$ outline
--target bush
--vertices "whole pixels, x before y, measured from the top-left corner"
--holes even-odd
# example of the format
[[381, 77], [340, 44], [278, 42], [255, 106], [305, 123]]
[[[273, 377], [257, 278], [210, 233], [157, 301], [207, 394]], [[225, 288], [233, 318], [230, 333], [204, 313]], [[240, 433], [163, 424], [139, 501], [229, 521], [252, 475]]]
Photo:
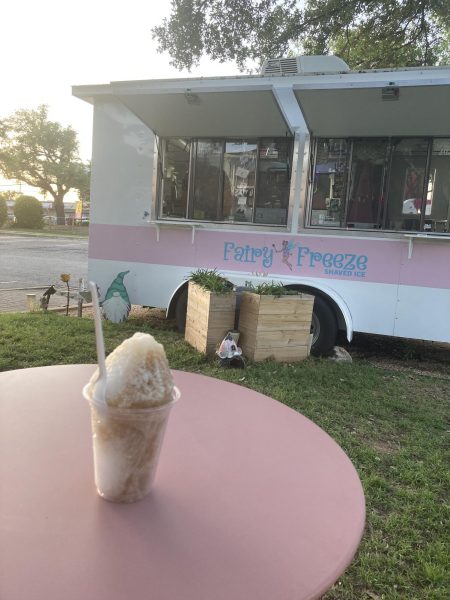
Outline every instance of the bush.
[[16, 220], [15, 226], [19, 228], [41, 229], [43, 227], [42, 206], [40, 202], [35, 197], [23, 195], [17, 198], [15, 203], [14, 212]]
[[7, 208], [6, 201], [4, 198], [0, 197], [0, 227], [2, 227], [6, 221], [7, 219]]

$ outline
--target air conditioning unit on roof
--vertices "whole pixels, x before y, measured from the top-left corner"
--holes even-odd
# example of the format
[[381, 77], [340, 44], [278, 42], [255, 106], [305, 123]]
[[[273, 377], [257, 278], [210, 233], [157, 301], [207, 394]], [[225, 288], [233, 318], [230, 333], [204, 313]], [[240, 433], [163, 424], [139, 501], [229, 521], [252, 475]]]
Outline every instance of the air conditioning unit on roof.
[[312, 55], [308, 56], [299, 56], [288, 58], [267, 59], [263, 64], [260, 75], [267, 76], [307, 75], [305, 74], [321, 73], [325, 74], [349, 72], [351, 68], [340, 58], [333, 55]]

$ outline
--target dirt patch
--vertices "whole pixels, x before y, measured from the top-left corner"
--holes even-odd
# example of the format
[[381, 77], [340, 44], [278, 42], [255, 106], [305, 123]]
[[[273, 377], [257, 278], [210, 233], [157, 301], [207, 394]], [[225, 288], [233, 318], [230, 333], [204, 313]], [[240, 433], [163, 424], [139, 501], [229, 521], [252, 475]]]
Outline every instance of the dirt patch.
[[450, 344], [381, 336], [362, 334], [356, 334], [351, 344], [345, 343], [345, 347], [354, 360], [364, 360], [375, 366], [401, 372], [408, 372], [413, 374], [433, 377], [443, 379], [450, 379]]
[[[149, 326], [153, 326], [162, 329], [168, 329], [172, 330], [176, 328], [175, 321], [166, 319], [166, 315], [165, 310], [156, 308], [149, 308], [136, 305], [133, 305], [129, 315], [129, 319], [137, 321], [145, 321]], [[83, 307], [82, 316], [88, 318], [93, 318], [93, 309], [91, 304]], [[75, 309], [70, 311], [70, 316], [77, 317], [77, 311]]]
[[390, 440], [377, 440], [369, 443], [373, 449], [381, 454], [391, 454], [389, 455], [396, 454], [400, 449], [400, 445], [398, 441]]

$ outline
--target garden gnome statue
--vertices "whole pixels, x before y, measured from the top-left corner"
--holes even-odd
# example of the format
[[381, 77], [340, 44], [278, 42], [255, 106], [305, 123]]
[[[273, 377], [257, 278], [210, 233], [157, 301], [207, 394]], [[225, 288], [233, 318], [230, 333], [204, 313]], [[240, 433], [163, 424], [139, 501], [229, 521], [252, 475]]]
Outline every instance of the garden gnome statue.
[[103, 313], [107, 319], [115, 323], [119, 323], [127, 319], [131, 306], [130, 300], [126, 289], [123, 282], [125, 275], [129, 273], [129, 271], [125, 271], [118, 274], [107, 290], [105, 298], [101, 304]]

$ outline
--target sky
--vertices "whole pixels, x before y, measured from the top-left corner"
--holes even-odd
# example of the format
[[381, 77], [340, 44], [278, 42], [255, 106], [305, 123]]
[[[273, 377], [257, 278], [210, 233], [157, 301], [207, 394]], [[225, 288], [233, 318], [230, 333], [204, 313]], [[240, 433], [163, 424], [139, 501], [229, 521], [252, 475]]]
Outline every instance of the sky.
[[42, 104], [49, 104], [49, 118], [66, 126], [70, 125], [77, 131], [80, 144], [80, 155], [85, 161], [91, 158], [92, 106], [70, 95], [72, 85], [99, 84], [114, 81], [192, 76], [213, 76], [238, 74], [238, 68], [233, 63], [221, 64], [205, 60], [190, 73], [177, 70], [169, 65], [170, 57], [166, 54], [157, 54], [157, 43], [152, 40], [151, 29], [170, 14], [170, 0], [71, 0], [3, 0], [0, 7], [2, 25], [0, 37], [1, 75], [0, 84], [0, 119], [8, 116], [19, 109], [33, 109]]

